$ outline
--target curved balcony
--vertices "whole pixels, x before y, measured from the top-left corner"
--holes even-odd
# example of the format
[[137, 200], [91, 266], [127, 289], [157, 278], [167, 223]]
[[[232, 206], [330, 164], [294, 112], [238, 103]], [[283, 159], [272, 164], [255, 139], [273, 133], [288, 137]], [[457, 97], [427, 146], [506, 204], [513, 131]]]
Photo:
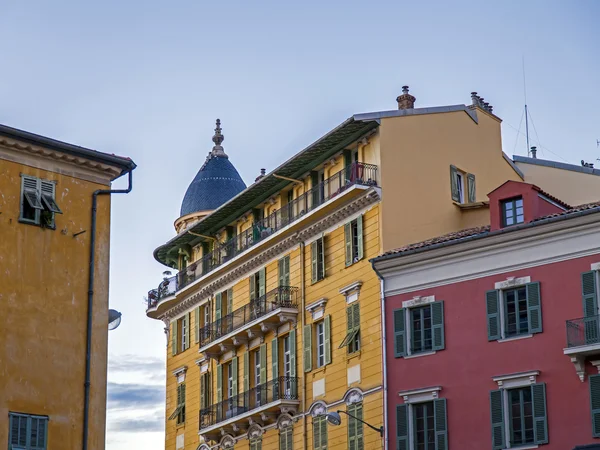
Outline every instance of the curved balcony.
[[250, 339], [261, 336], [270, 330], [274, 330], [283, 323], [291, 321], [295, 323], [298, 312], [297, 287], [281, 286], [252, 301], [244, 306], [200, 329], [200, 351], [211, 357], [216, 357], [225, 352], [243, 344], [247, 344]]

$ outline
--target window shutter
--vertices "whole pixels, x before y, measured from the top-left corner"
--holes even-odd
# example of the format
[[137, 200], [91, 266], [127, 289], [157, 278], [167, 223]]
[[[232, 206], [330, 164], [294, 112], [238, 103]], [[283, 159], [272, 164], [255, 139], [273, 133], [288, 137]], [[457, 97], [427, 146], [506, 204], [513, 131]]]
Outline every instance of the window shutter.
[[186, 326], [185, 343], [185, 347], [186, 351], [190, 346], [190, 331], [191, 317], [191, 313], [186, 313], [188, 314], [184, 316], [184, 320], [186, 321]]
[[397, 450], [409, 450], [409, 434], [408, 411], [408, 404], [402, 404], [396, 406], [396, 432]]
[[359, 330], [360, 328], [360, 303], [356, 303], [351, 306], [353, 310], [352, 315], [352, 329], [355, 330]]
[[491, 341], [501, 339], [500, 321], [499, 308], [499, 293], [495, 289], [490, 291], [486, 292], [486, 299], [487, 321], [488, 341]]
[[358, 259], [360, 260], [362, 259], [364, 255], [363, 236], [363, 216], [359, 215], [356, 220], [357, 220], [357, 233]]
[[599, 374], [589, 376], [590, 396], [591, 413], [592, 421], [592, 427], [593, 437], [600, 437], [600, 374]]
[[535, 439], [537, 444], [548, 444], [548, 432], [547, 417], [546, 398], [545, 383], [538, 383], [531, 386], [532, 392], [533, 405], [534, 427]]
[[320, 417], [313, 417], [313, 446], [314, 450], [320, 450], [321, 447], [320, 442], [320, 421], [321, 421]]
[[228, 305], [227, 314], [231, 314], [233, 311], [233, 289], [231, 288], [227, 290], [227, 297]]
[[232, 372], [232, 388], [233, 394], [234, 396], [238, 394], [238, 359], [239, 358], [236, 357], [232, 358], [231, 367], [230, 365]]
[[255, 291], [256, 284], [255, 280], [256, 274], [254, 274], [249, 277], [249, 294], [251, 302], [252, 300], [256, 299], [256, 289]]
[[495, 390], [490, 392], [491, 427], [492, 433], [492, 450], [500, 450], [505, 448], [504, 418], [503, 409], [503, 394], [502, 390]]
[[215, 296], [216, 299], [215, 304], [215, 320], [220, 320], [222, 316], [222, 293], [217, 293]]
[[475, 179], [475, 175], [474, 175], [470, 173], [468, 174], [467, 175], [467, 180], [468, 202], [472, 203], [476, 202], [476, 190]]
[[528, 311], [529, 333], [538, 333], [542, 332], [542, 316], [541, 307], [540, 282], [535, 282], [526, 284], [526, 291]]
[[62, 212], [58, 206], [55, 200], [56, 196], [55, 195], [56, 186], [54, 182], [40, 180], [41, 184], [41, 198], [42, 202], [46, 207], [49, 212], [55, 213], [62, 214]]
[[285, 278], [284, 283], [285, 281], [285, 286], [289, 286], [291, 285], [290, 276], [290, 257], [289, 255], [284, 258], [284, 268]]
[[266, 291], [266, 270], [264, 267], [260, 269], [259, 274], [259, 294], [258, 292], [259, 297], [261, 297], [265, 295]]
[[243, 363], [244, 363], [243, 380], [243, 386], [244, 392], [248, 392], [250, 388], [249, 387], [249, 353], [250, 352], [246, 351], [243, 358], [244, 358]]
[[395, 357], [401, 357], [406, 356], [406, 342], [405, 319], [405, 312], [404, 308], [393, 310], [394, 330], [394, 343]]
[[321, 259], [320, 261], [322, 272], [322, 277], [325, 278], [326, 274], [325, 258], [326, 246], [325, 248], [326, 240], [324, 235], [321, 239], [322, 250], [320, 255]]
[[292, 329], [289, 334], [290, 356], [290, 377], [296, 377], [296, 330]]
[[599, 336], [597, 323], [595, 318], [598, 314], [597, 289], [596, 286], [596, 273], [592, 271], [581, 274], [582, 284], [582, 289], [583, 309], [585, 318], [591, 318], [584, 321], [585, 344], [597, 343]]
[[434, 416], [435, 438], [435, 450], [448, 450], [448, 440], [447, 417], [446, 399], [437, 399], [433, 401], [434, 405]]
[[331, 362], [331, 316], [327, 315], [324, 319], [324, 361], [325, 365], [330, 364]]
[[263, 343], [260, 347], [260, 363], [261, 365], [260, 370], [260, 374], [261, 384], [265, 384], [267, 381], [267, 345]]
[[197, 307], [194, 312], [195, 323], [194, 328], [195, 341], [193, 342], [197, 343], [199, 342], [199, 338], [200, 320], [200, 307]]
[[345, 242], [345, 265], [349, 267], [352, 263], [352, 232], [350, 223], [346, 223], [344, 226]]
[[347, 316], [347, 335], [349, 335], [353, 329], [354, 323], [353, 317], [354, 311], [353, 306], [355, 305], [352, 305], [346, 308]]
[[283, 258], [278, 260], [278, 270], [279, 278], [278, 283], [279, 281], [279, 286], [284, 286], [283, 275], [284, 277], [284, 263]]
[[206, 402], [207, 404], [206, 391], [206, 373], [200, 375], [200, 408], [201, 410], [206, 408], [207, 407]]
[[272, 378], [270, 379], [274, 380], [278, 378], [279, 377], [278, 354], [279, 356], [278, 349], [278, 341], [275, 337], [272, 341]]
[[347, 425], [348, 433], [348, 450], [357, 450], [356, 443], [356, 420], [352, 416], [356, 416], [355, 409], [355, 403], [347, 406], [347, 413], [349, 414], [348, 419], [348, 427]]
[[173, 320], [172, 325], [171, 335], [172, 343], [172, 355], [176, 355], [177, 353], [177, 341], [178, 339], [177, 320]]
[[312, 370], [312, 325], [308, 324], [303, 327], [303, 360], [304, 372], [308, 372]]
[[[223, 380], [223, 367], [220, 363], [216, 366], [217, 376], [217, 403], [221, 403], [223, 400], [222, 382]], [[220, 409], [220, 404], [219, 407]]]
[[431, 310], [433, 341], [433, 350], [443, 350], [445, 347], [444, 318], [444, 301], [437, 301], [430, 304]]
[[457, 169], [454, 165], [450, 165], [451, 188], [451, 196], [453, 201], [460, 202], [460, 196], [457, 183]]
[[315, 283], [318, 279], [318, 245], [316, 240], [311, 243], [311, 279], [312, 283]]
[[321, 449], [325, 450], [326, 449], [327, 449], [328, 440], [327, 431], [327, 423], [325, 417], [321, 417], [320, 422], [320, 433]]

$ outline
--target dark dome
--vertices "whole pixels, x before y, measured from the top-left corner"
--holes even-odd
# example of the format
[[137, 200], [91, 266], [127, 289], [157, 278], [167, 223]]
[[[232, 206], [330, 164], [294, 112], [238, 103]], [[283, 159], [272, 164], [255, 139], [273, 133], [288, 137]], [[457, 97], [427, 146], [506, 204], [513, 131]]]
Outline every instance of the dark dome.
[[182, 201], [180, 215], [184, 216], [195, 212], [216, 209], [223, 204], [245, 189], [246, 185], [224, 151], [221, 145], [224, 138], [221, 133], [220, 122], [217, 118], [217, 126], [213, 140], [215, 144], [206, 161], [190, 184]]

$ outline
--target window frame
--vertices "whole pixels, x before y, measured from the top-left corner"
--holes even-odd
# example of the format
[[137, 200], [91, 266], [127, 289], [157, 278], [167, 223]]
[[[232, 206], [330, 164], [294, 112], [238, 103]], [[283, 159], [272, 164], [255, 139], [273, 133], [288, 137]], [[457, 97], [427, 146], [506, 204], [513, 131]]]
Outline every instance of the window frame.
[[[14, 449], [34, 450], [46, 450], [48, 445], [48, 427], [49, 417], [46, 416], [9, 411], [8, 430], [8, 450]], [[21, 419], [26, 419], [25, 434], [25, 444], [22, 446], [18, 441], [16, 444], [12, 442], [13, 438], [13, 425], [12, 427], [13, 422], [16, 418]], [[33, 420], [38, 421], [37, 425], [36, 444], [32, 446], [32, 428]], [[42, 446], [39, 445], [40, 441], [39, 428], [40, 420], [44, 425]]]
[[338, 348], [341, 348], [345, 346], [349, 355], [359, 352], [361, 348], [360, 325], [360, 305], [357, 301], [347, 307], [346, 311], [347, 323], [347, 333], [345, 337]]
[[316, 367], [319, 368], [326, 366], [325, 357], [325, 324], [323, 319], [315, 323], [315, 327], [316, 363]]
[[465, 203], [464, 198], [465, 200], [464, 191], [464, 177], [462, 172], [458, 170], [455, 173], [457, 190], [459, 201], [459, 203], [463, 204]]
[[316, 283], [326, 278], [325, 251], [325, 237], [321, 236], [313, 241], [311, 248], [311, 280], [312, 284]]
[[184, 352], [188, 348], [186, 346], [187, 336], [189, 332], [188, 328], [187, 319], [186, 315], [185, 315], [179, 319], [180, 321], [180, 343], [179, 348], [180, 346], [180, 352]]
[[[524, 205], [522, 196], [512, 197], [513, 198], [505, 199], [500, 201], [500, 206], [502, 218], [502, 228], [506, 227], [518, 225], [524, 223]], [[508, 223], [507, 211], [506, 207], [508, 204], [512, 204], [511, 208], [513, 223], [509, 224]], [[520, 207], [522, 211], [520, 215], [516, 212]], [[521, 206], [517, 206], [517, 201], [521, 201]], [[519, 216], [522, 220], [518, 221]]]
[[425, 388], [400, 392], [400, 396], [404, 398], [404, 403], [396, 404], [396, 439], [398, 448], [403, 448], [413, 450], [416, 448], [416, 414], [415, 407], [425, 404], [431, 404], [433, 416], [434, 449], [444, 450], [448, 448], [448, 415], [447, 400], [438, 396], [439, 392], [442, 388], [438, 385], [437, 387]]
[[325, 414], [321, 414], [313, 417], [313, 450], [328, 450], [328, 440], [327, 419]]
[[[519, 308], [522, 302], [525, 306], [525, 311], [528, 317], [527, 306], [527, 289], [525, 285], [512, 288], [501, 290], [502, 298], [502, 316], [503, 321], [502, 326], [503, 338], [507, 339], [530, 335], [532, 334], [529, 326], [529, 322], [527, 319], [527, 327], [525, 332], [520, 330], [520, 312]], [[515, 325], [518, 332], [509, 334], [508, 329], [510, 325], [508, 315], [508, 296], [511, 292], [515, 294], [515, 316], [516, 314]], [[523, 291], [524, 298], [520, 300], [519, 295]]]
[[427, 438], [428, 425], [429, 417], [432, 417], [433, 427], [432, 431], [433, 433], [433, 449], [435, 450], [435, 421], [434, 404], [433, 400], [411, 404], [410, 407], [412, 439], [411, 442], [411, 448], [416, 448], [420, 443], [417, 441], [418, 435], [417, 413], [419, 408], [426, 408], [424, 412], [427, 413], [430, 408], [431, 412], [431, 416], [426, 416], [424, 422], [424, 434], [427, 441], [421, 444], [426, 446], [425, 449], [429, 450], [430, 443]]
[[[517, 387], [505, 390], [506, 392], [505, 397], [507, 400], [507, 405], [508, 417], [505, 422], [505, 426], [508, 425], [508, 431], [511, 445], [514, 444], [518, 447], [520, 446], [533, 445], [535, 444], [535, 435], [534, 431], [535, 423], [533, 413], [533, 394], [530, 386], [525, 387]], [[521, 417], [520, 418], [520, 425], [524, 428], [520, 431], [524, 435], [526, 430], [525, 405], [525, 401], [524, 396], [525, 392], [529, 392], [529, 400], [531, 411], [531, 440], [529, 441], [517, 443], [515, 441], [514, 416], [513, 407], [513, 394], [519, 391], [519, 399], [518, 403]]]
[[[394, 317], [394, 350], [396, 358], [402, 357], [405, 358], [435, 354], [438, 351], [445, 350], [445, 321], [444, 300], [435, 300], [435, 296], [428, 296], [403, 302], [402, 307], [393, 311]], [[426, 308], [430, 307], [431, 338], [432, 349], [413, 351], [413, 332], [412, 312], [416, 309]], [[404, 330], [403, 332], [396, 332], [396, 314], [401, 314]], [[403, 349], [398, 349], [398, 335], [402, 335], [403, 343]], [[436, 312], [433, 308], [437, 308], [437, 312], [442, 322], [436, 324]], [[436, 345], [436, 331], [439, 330], [439, 343]]]
[[[56, 229], [55, 218], [55, 214], [63, 214], [56, 202], [56, 181], [43, 179], [37, 177], [21, 174], [21, 186], [19, 216], [19, 222], [51, 229]], [[25, 208], [25, 203], [30, 208], [34, 210], [33, 218], [28, 218], [24, 216]], [[43, 213], [49, 213], [48, 220], [44, 219]]]

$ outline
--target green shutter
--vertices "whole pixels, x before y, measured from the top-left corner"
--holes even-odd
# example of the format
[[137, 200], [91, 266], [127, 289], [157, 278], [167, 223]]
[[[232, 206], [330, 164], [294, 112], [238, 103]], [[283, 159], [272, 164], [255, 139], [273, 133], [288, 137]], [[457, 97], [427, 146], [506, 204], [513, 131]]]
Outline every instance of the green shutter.
[[178, 338], [177, 334], [178, 334], [177, 320], [173, 320], [172, 325], [171, 335], [172, 343], [172, 355], [176, 355], [177, 353], [177, 342]]
[[322, 250], [320, 254], [321, 258], [320, 262], [322, 270], [322, 277], [325, 278], [326, 274], [325, 256], [326, 250], [326, 239], [324, 235], [321, 239]]
[[321, 449], [326, 450], [328, 445], [327, 424], [326, 418], [322, 416], [321, 420], [320, 433]]
[[261, 384], [265, 384], [267, 381], [267, 345], [263, 343], [260, 347], [260, 363], [261, 365], [260, 370], [260, 374]]
[[355, 416], [355, 404], [347, 405], [348, 420], [348, 424], [347, 428], [348, 434], [348, 450], [356, 450], [356, 420], [351, 416]]
[[232, 358], [231, 366], [232, 376], [232, 388], [233, 394], [234, 396], [238, 394], [238, 359], [239, 358], [236, 357]]
[[353, 322], [354, 324], [353, 317], [353, 305], [350, 306], [346, 308], [347, 316], [347, 335], [348, 335], [352, 332], [353, 328]]
[[363, 216], [359, 215], [356, 220], [357, 222], [357, 237], [358, 255], [358, 259], [361, 260], [364, 256], [363, 234]]
[[445, 347], [444, 324], [444, 301], [437, 301], [430, 304], [431, 310], [432, 330], [433, 338], [433, 350], [443, 350]]
[[500, 450], [505, 448], [504, 416], [503, 407], [503, 390], [495, 390], [490, 392], [490, 405], [491, 419], [492, 441], [492, 450]]
[[215, 297], [216, 298], [215, 305], [215, 320], [220, 320], [222, 316], [222, 293], [217, 293]]
[[285, 286], [285, 265], [284, 258], [280, 258], [278, 262], [278, 273], [279, 277], [278, 283], [279, 281], [279, 286]]
[[293, 429], [291, 425], [280, 430], [280, 450], [293, 450]]
[[206, 389], [206, 372], [205, 374], [201, 374], [200, 379], [200, 408], [201, 410], [206, 408], [207, 406], [206, 405], [207, 401], [205, 393]]
[[394, 352], [396, 358], [406, 356], [406, 341], [405, 312], [404, 308], [400, 308], [393, 311], [394, 332]]
[[585, 344], [598, 343], [598, 325], [596, 319], [598, 312], [597, 292], [596, 283], [596, 274], [594, 270], [590, 272], [586, 272], [581, 274], [582, 284], [582, 293], [584, 317], [585, 317], [584, 322]]
[[231, 288], [227, 290], [227, 299], [228, 305], [227, 310], [227, 314], [231, 314], [233, 311], [233, 289]]
[[324, 361], [325, 365], [330, 364], [331, 362], [331, 316], [327, 315], [324, 319]]
[[538, 333], [542, 332], [542, 316], [541, 307], [540, 282], [535, 282], [526, 284], [526, 291], [528, 311], [528, 317], [529, 333]]
[[[290, 377], [295, 378], [297, 373], [296, 370], [296, 333], [295, 329], [292, 329], [289, 334], [290, 356]], [[297, 393], [296, 392], [297, 386], [294, 380], [290, 380], [292, 388], [292, 398], [296, 398]]]
[[314, 283], [319, 280], [318, 279], [318, 247], [317, 240], [316, 240], [311, 243], [311, 282]]
[[409, 450], [409, 431], [408, 408], [408, 404], [402, 404], [396, 406], [396, 443], [397, 441], [396, 450]]
[[189, 313], [183, 317], [186, 322], [186, 328], [185, 343], [185, 347], [186, 349], [190, 348], [190, 331], [191, 317], [191, 313]]
[[249, 277], [249, 293], [250, 299], [251, 301], [255, 299], [256, 299], [256, 289], [255, 291], [256, 286], [256, 282], [255, 280], [256, 274], [254, 274]]
[[344, 225], [345, 247], [345, 265], [349, 267], [352, 263], [352, 230], [350, 222]]
[[220, 363], [216, 366], [217, 376], [217, 403], [221, 403], [223, 399], [223, 392], [222, 388], [223, 376], [223, 367]]
[[447, 416], [446, 399], [437, 399], [433, 401], [434, 405], [434, 416], [435, 438], [435, 450], [448, 450], [448, 439]]
[[349, 450], [363, 450], [364, 446], [363, 425], [359, 420], [363, 420], [363, 412], [362, 403], [355, 403], [347, 406], [349, 416], [348, 419], [348, 438]]
[[451, 188], [451, 196], [453, 201], [460, 202], [460, 197], [457, 182], [457, 169], [454, 165], [450, 165]]
[[547, 417], [546, 398], [545, 383], [538, 383], [531, 386], [532, 392], [533, 405], [534, 427], [535, 440], [537, 444], [548, 444], [548, 432]]
[[194, 311], [194, 317], [195, 321], [194, 328], [195, 339], [195, 343], [198, 343], [199, 341], [200, 320], [200, 307], [197, 307]]
[[308, 372], [312, 370], [312, 325], [308, 324], [303, 327], [303, 360], [304, 372]]
[[486, 291], [486, 300], [487, 322], [488, 341], [491, 341], [501, 339], [500, 321], [499, 306], [499, 294], [497, 290]]
[[278, 349], [278, 340], [279, 339], [275, 338], [272, 341], [272, 374], [271, 379], [274, 380], [279, 377], [278, 362], [278, 358], [279, 354]]
[[589, 376], [590, 396], [591, 413], [592, 421], [592, 427], [593, 437], [600, 437], [600, 374], [598, 374]]
[[468, 202], [472, 203], [476, 202], [476, 190], [475, 179], [475, 175], [469, 173], [468, 175], [467, 173], [467, 180]]
[[244, 366], [243, 377], [243, 386], [244, 392], [248, 392], [250, 388], [249, 387], [249, 353], [250, 352], [246, 351], [243, 358], [244, 358], [243, 362]]
[[285, 282], [285, 286], [289, 286], [291, 285], [290, 276], [290, 257], [289, 255], [284, 258], [284, 264]]
[[352, 329], [355, 330], [360, 330], [360, 304], [357, 302], [351, 306], [352, 310], [353, 310], [352, 315]]
[[318, 417], [313, 417], [313, 449], [316, 450], [320, 450], [321, 447], [320, 442], [320, 432], [321, 418], [317, 416]]
[[264, 267], [259, 270], [259, 294], [258, 292], [259, 297], [261, 297], [265, 295], [266, 291], [266, 270]]

